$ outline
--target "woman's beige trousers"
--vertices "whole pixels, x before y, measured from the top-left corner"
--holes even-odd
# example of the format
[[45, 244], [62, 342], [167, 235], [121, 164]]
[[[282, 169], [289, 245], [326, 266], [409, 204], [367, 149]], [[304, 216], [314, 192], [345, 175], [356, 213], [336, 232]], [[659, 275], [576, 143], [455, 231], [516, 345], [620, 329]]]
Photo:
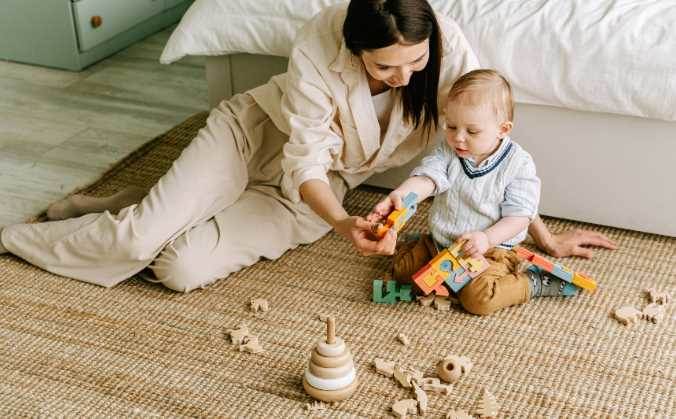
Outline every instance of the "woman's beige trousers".
[[[301, 244], [313, 242], [328, 232], [331, 228], [304, 203], [295, 204], [284, 198], [279, 187], [281, 176], [281, 150], [288, 137], [278, 130], [250, 96], [243, 94], [223, 102], [210, 113], [207, 124], [140, 203], [125, 208], [115, 215], [108, 212], [90, 214], [62, 221], [8, 226], [2, 230], [1, 242], [12, 253], [50, 272], [107, 287], [111, 287], [150, 266], [159, 282], [174, 290], [186, 292], [201, 287], [264, 258], [273, 259], [280, 257], [285, 251]], [[338, 176], [330, 176], [333, 190], [342, 201], [347, 187]]]

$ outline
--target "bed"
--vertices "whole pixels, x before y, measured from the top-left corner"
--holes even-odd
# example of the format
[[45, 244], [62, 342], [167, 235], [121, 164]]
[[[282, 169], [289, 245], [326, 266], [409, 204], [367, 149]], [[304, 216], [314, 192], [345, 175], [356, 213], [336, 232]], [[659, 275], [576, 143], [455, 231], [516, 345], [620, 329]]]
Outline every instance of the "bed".
[[[484, 67], [495, 68], [507, 76], [513, 84], [517, 106], [513, 137], [534, 156], [543, 185], [540, 212], [546, 215], [676, 237], [676, 49], [676, 34], [671, 27], [676, 20], [676, 6], [672, 2], [620, 0], [572, 1], [429, 0], [437, 12], [452, 17], [462, 28]], [[206, 75], [212, 107], [233, 94], [266, 82], [271, 75], [283, 72], [296, 30], [321, 9], [345, 1], [331, 0], [256, 0], [197, 0], [174, 31], [163, 52], [161, 62], [168, 64], [188, 55], [207, 55]], [[410, 173], [410, 165], [373, 176], [367, 183], [392, 188]]]

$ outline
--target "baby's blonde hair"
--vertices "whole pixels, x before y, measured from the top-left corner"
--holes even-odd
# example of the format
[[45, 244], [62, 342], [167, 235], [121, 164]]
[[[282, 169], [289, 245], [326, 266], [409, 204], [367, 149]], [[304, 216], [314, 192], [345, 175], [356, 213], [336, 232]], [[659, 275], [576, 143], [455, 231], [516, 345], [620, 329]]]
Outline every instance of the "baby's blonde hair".
[[507, 121], [513, 121], [514, 107], [511, 87], [509, 83], [501, 74], [494, 70], [490, 69], [478, 69], [466, 73], [456, 80], [450, 90], [448, 97], [448, 102], [459, 99], [469, 99], [474, 103], [479, 102], [483, 103], [487, 100], [491, 101], [498, 115], [505, 117]]

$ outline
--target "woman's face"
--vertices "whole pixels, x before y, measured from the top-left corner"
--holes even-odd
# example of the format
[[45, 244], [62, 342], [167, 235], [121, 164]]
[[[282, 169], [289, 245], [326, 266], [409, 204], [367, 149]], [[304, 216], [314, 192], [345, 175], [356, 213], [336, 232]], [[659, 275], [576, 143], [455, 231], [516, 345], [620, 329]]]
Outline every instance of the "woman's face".
[[368, 75], [372, 78], [376, 80], [382, 81], [391, 87], [400, 87], [408, 85], [411, 76], [413, 72], [423, 70], [428, 62], [429, 56], [429, 39], [417, 44], [394, 44], [387, 47], [371, 50], [366, 50], [362, 52], [361, 57]]

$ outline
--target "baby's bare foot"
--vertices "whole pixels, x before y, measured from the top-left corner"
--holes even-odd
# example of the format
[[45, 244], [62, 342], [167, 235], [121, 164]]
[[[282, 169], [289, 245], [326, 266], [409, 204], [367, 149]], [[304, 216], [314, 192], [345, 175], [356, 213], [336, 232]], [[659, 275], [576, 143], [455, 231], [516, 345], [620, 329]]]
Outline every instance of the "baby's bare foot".
[[68, 197], [49, 206], [46, 215], [49, 220], [61, 220], [80, 216], [86, 213], [87, 202], [89, 197], [77, 194]]

